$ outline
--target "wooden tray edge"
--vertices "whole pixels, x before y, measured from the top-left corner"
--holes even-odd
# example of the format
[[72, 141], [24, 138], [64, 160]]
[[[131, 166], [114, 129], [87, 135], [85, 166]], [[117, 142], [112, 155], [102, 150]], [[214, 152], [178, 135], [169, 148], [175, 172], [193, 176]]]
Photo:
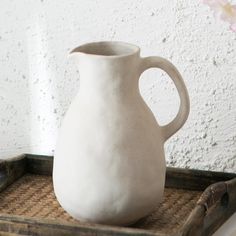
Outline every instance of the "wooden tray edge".
[[24, 154], [17, 156], [10, 159], [8, 159], [0, 160], [0, 192], [16, 180], [25, 174], [26, 170], [26, 155]]
[[[103, 236], [110, 235], [108, 236], [114, 235], [131, 236], [129, 235], [156, 236], [168, 236], [165, 234], [157, 233], [153, 233], [147, 230], [138, 229], [125, 227], [121, 227], [105, 225], [85, 223], [70, 223], [61, 221], [40, 219], [36, 218], [24, 217], [15, 216], [15, 215], [0, 214], [0, 230], [8, 230], [10, 232], [21, 234], [40, 235], [45, 235], [49, 236], [54, 235], [84, 235], [83, 232], [87, 235], [92, 235]], [[45, 234], [43, 233], [45, 230]]]
[[189, 216], [184, 225], [182, 229], [182, 234], [183, 236], [187, 235], [192, 236], [205, 235], [203, 236], [211, 235], [232, 215], [236, 212], [236, 178], [231, 179], [225, 182], [219, 182], [208, 186], [199, 199], [196, 206]]

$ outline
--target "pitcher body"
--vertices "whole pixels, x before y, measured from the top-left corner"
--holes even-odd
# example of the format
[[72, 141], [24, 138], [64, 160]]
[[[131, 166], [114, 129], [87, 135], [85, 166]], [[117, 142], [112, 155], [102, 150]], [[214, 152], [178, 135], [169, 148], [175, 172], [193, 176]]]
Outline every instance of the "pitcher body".
[[[162, 200], [164, 189], [166, 169], [164, 151], [164, 142], [183, 125], [187, 117], [189, 108], [188, 95], [180, 75], [174, 66], [164, 59], [156, 57], [140, 58], [140, 50], [137, 46], [119, 42], [100, 42], [83, 45], [77, 48], [71, 53], [78, 64], [80, 75], [80, 89], [65, 116], [60, 130], [55, 153], [53, 172], [54, 191], [61, 206], [77, 220], [116, 225], [126, 225], [131, 224], [150, 213]], [[181, 104], [179, 112], [176, 117], [170, 124], [163, 127], [159, 126], [154, 116], [140, 95], [138, 84], [139, 78], [142, 72], [151, 67], [159, 67], [167, 71], [175, 83], [180, 94]]]

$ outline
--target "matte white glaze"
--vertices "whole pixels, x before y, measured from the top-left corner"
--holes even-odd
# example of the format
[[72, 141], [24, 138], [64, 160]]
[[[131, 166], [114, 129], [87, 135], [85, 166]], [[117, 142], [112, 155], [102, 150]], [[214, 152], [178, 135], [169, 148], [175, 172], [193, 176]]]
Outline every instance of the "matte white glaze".
[[[188, 94], [180, 74], [172, 64], [163, 58], [155, 57], [141, 58], [139, 47], [130, 44], [119, 42], [99, 42], [83, 45], [73, 50], [71, 55], [78, 64], [81, 80], [80, 91], [67, 112], [60, 131], [56, 148], [53, 172], [53, 178], [55, 194], [62, 207], [71, 215], [77, 219], [99, 223], [119, 225], [126, 225], [134, 222], [151, 212], [162, 200], [165, 178], [165, 171], [164, 142], [184, 124], [189, 112], [189, 103]], [[175, 83], [180, 96], [181, 103], [179, 111], [175, 119], [168, 125], [160, 127], [139, 92], [138, 81], [142, 72], [151, 67], [157, 67], [166, 71]]]

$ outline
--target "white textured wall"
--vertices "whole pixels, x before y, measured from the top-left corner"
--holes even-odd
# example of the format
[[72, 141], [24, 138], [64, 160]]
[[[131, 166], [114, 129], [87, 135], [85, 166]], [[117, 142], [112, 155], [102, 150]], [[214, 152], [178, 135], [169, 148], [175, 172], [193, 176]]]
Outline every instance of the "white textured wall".
[[[75, 47], [86, 42], [104, 40], [119, 40], [134, 43], [141, 47], [143, 56], [154, 55], [162, 56], [170, 60], [178, 67], [184, 78], [191, 98], [191, 113], [185, 127], [166, 143], [166, 158], [169, 165], [213, 170], [236, 171], [236, 34], [228, 30], [228, 25], [215, 19], [207, 6], [203, 5], [197, 0], [144, 0], [105, 0], [101, 1], [83, 0], [20, 0], [1, 0], [0, 5], [0, 156], [5, 157], [24, 152], [47, 154], [53, 154], [57, 133], [61, 120], [73, 97], [78, 92], [79, 80], [75, 65], [67, 59], [68, 52]], [[174, 87], [166, 75], [158, 70], [152, 70], [144, 73], [140, 82], [141, 92], [162, 125], [174, 117], [177, 111], [179, 100]]]

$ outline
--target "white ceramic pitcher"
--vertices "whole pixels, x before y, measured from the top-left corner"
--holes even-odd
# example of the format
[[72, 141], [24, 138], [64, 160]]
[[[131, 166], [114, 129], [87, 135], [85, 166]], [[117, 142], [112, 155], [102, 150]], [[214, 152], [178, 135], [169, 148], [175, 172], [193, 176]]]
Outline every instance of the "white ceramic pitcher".
[[[96, 42], [83, 45], [73, 50], [71, 55], [78, 64], [80, 75], [80, 90], [66, 114], [60, 131], [55, 153], [53, 172], [53, 180], [56, 197], [63, 208], [76, 219], [99, 223], [119, 225], [128, 225], [147, 215], [159, 204], [162, 199], [164, 188], [166, 170], [164, 152], [164, 142], [184, 125], [189, 113], [189, 99], [187, 91], [181, 76], [177, 69], [168, 61], [160, 57], [153, 57], [141, 58], [139, 47], [123, 42]], [[139, 90], [139, 77], [146, 70], [154, 67], [163, 69], [172, 79], [178, 91], [180, 98], [180, 108], [178, 114], [170, 124], [163, 126], [159, 126], [152, 113], [141, 96]]]

